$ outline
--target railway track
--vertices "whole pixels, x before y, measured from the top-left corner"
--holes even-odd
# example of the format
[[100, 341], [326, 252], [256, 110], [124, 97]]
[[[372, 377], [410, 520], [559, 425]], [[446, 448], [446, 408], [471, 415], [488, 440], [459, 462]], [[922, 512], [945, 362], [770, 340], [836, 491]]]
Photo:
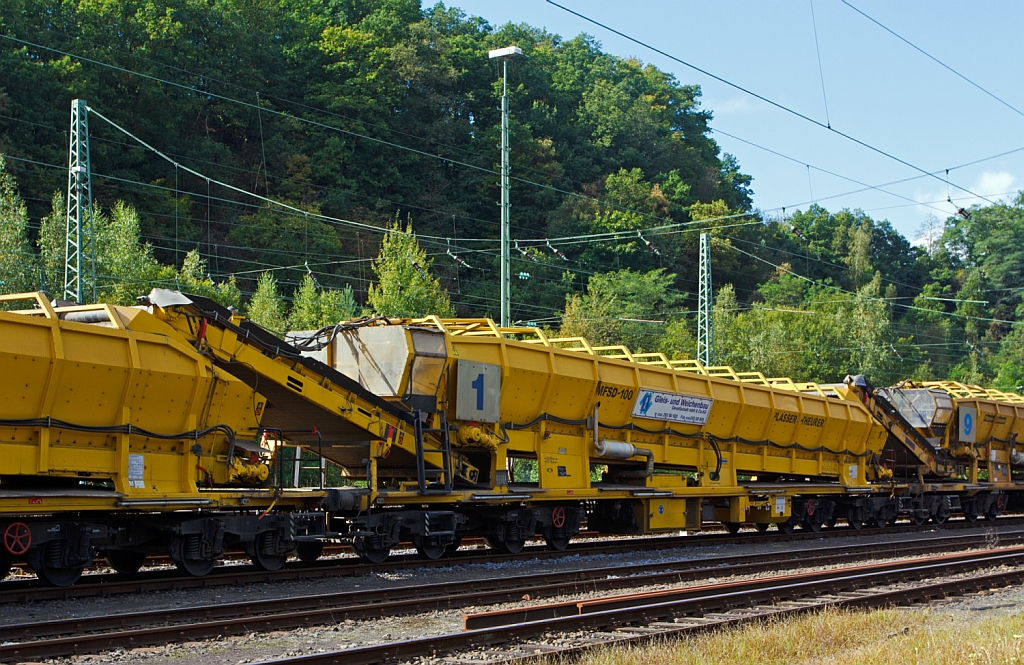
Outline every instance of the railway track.
[[[483, 606], [520, 600], [526, 594], [538, 598], [694, 581], [711, 576], [718, 578], [824, 566], [844, 565], [873, 559], [954, 551], [991, 544], [991, 537], [985, 534], [962, 534], [909, 539], [885, 544], [854, 545], [773, 553], [769, 559], [764, 554], [681, 560], [645, 564], [586, 569], [432, 585], [413, 585], [386, 589], [193, 607], [4, 626], [0, 628], [0, 661], [32, 660], [273, 630], [281, 630], [473, 606]], [[558, 618], [576, 609], [572, 602], [476, 615], [467, 618], [467, 628], [478, 629]], [[1015, 549], [1001, 551], [1024, 561], [1024, 530], [1000, 533], [999, 543], [1016, 545]], [[975, 559], [975, 554], [960, 554], [944, 559], [947, 566]], [[836, 570], [816, 571], [815, 579], [822, 580], [836, 575]], [[692, 595], [705, 586], [673, 590], [678, 595]], [[902, 562], [881, 564], [879, 570], [907, 565]], [[736, 582], [752, 589], [759, 582]], [[771, 587], [773, 577], [759, 584]]]
[[[398, 555], [381, 564], [363, 563], [354, 558], [318, 561], [314, 564], [291, 563], [277, 571], [263, 571], [248, 565], [221, 566], [205, 577], [186, 577], [174, 569], [139, 572], [133, 574], [101, 573], [84, 575], [77, 584], [67, 587], [44, 586], [39, 580], [12, 580], [0, 582], [0, 604], [111, 595], [173, 589], [202, 588], [281, 581], [322, 579], [419, 568], [492, 563], [526, 559], [552, 559], [581, 554], [612, 554], [624, 552], [675, 549], [691, 546], [731, 544], [769, 543], [840, 537], [869, 533], [909, 533], [934, 531], [935, 525], [916, 526], [908, 522], [881, 529], [856, 529], [840, 526], [818, 532], [800, 531], [790, 534], [774, 531], [763, 533], [748, 532], [741, 535], [718, 533], [688, 535], [586, 540], [572, 543], [563, 551], [550, 550], [541, 545], [530, 545], [518, 554], [496, 552], [460, 551], [441, 559], [431, 560], [415, 555]], [[1007, 516], [984, 524], [1002, 529], [1024, 525], [1024, 516]], [[940, 526], [944, 530], [980, 527], [982, 523], [954, 520]]]
[[[267, 661], [257, 665], [367, 665], [449, 654], [446, 662], [474, 665], [520, 662], [546, 657], [573, 657], [598, 647], [633, 645], [774, 617], [782, 617], [831, 608], [872, 608], [915, 603], [1024, 582], [1024, 548], [1017, 547], [842, 569], [695, 587], [663, 593], [636, 594], [570, 604], [575, 611], [559, 616], [544, 616], [556, 612], [544, 606], [532, 608], [531, 620], [516, 622], [522, 615], [515, 611], [509, 613], [511, 624], [498, 621], [487, 627], [438, 636]], [[956, 573], [1005, 568], [984, 574], [951, 579], [949, 566], [956, 564]]]

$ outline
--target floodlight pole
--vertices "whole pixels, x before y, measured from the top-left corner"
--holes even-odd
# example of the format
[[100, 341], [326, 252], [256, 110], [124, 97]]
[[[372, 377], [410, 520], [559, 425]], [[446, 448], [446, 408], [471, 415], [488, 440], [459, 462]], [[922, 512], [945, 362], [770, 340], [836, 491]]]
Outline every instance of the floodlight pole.
[[508, 59], [522, 53], [521, 49], [515, 46], [489, 51], [489, 59], [502, 59], [503, 71], [503, 85], [501, 101], [501, 214], [500, 315], [500, 326], [505, 327], [511, 326], [510, 307], [511, 283], [510, 274], [510, 186], [509, 105], [507, 93], [508, 81]]

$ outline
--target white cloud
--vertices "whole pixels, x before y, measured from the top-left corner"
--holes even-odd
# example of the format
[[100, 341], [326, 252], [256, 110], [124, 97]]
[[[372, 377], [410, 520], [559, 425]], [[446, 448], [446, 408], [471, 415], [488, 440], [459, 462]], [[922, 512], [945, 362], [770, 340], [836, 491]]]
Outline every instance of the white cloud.
[[747, 97], [736, 97], [736, 98], [721, 100], [708, 99], [701, 105], [710, 110], [717, 116], [732, 114], [748, 113], [754, 110], [755, 106]]
[[982, 173], [971, 189], [976, 193], [982, 196], [1001, 198], [1009, 196], [1008, 192], [1016, 191], [1014, 189], [1017, 178], [1009, 172], [1004, 171], [994, 172], [987, 171]]

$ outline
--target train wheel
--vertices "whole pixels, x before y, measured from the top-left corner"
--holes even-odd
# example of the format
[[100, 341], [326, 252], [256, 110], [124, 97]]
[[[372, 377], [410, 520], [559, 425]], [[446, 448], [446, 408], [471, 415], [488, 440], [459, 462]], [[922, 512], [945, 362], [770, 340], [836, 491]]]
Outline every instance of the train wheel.
[[495, 535], [483, 537], [484, 541], [488, 548], [513, 554], [521, 552], [525, 546], [525, 540], [508, 540], [502, 541]]
[[864, 524], [863, 519], [856, 517], [849, 517], [847, 520], [848, 524], [851, 528], [855, 530], [859, 530], [863, 528]]
[[390, 553], [390, 547], [374, 547], [367, 542], [364, 536], [358, 536], [353, 541], [353, 547], [357, 553], [365, 562], [377, 564], [383, 563], [388, 557]]
[[512, 554], [517, 554], [521, 552], [524, 548], [526, 543], [525, 539], [523, 540], [505, 540], [503, 549]]
[[279, 537], [275, 531], [265, 531], [257, 534], [255, 539], [248, 547], [248, 552], [253, 565], [262, 570], [273, 572], [281, 569], [287, 561], [287, 553], [279, 553]]
[[147, 558], [148, 554], [144, 552], [138, 552], [127, 550], [107, 550], [105, 558], [109, 566], [119, 573], [128, 574], [138, 572]]
[[448, 545], [445, 551], [445, 556], [454, 556], [457, 551], [461, 545], [462, 540], [462, 536], [456, 535], [454, 541]]
[[977, 522], [980, 516], [971, 509], [964, 510], [964, 516], [967, 522]]
[[545, 534], [545, 540], [549, 548], [558, 551], [564, 551], [567, 547], [571, 539], [571, 537], [562, 536], [558, 537]]
[[313, 563], [322, 555], [324, 547], [323, 541], [316, 540], [314, 541], [299, 541], [296, 545], [296, 555], [303, 563]]
[[447, 546], [436, 542], [428, 542], [421, 536], [413, 536], [413, 542], [417, 551], [422, 557], [432, 560], [440, 559], [444, 554]]
[[84, 566], [67, 567], [60, 565], [63, 558], [63, 553], [66, 543], [62, 541], [51, 541], [41, 546], [45, 549], [41, 554], [41, 567], [33, 569], [37, 576], [46, 584], [57, 587], [64, 587], [72, 585], [77, 582], [84, 570]]
[[912, 523], [916, 526], [921, 526], [928, 521], [928, 516], [914, 512], [911, 518]]
[[997, 496], [996, 500], [991, 503], [984, 515], [985, 519], [989, 521], [995, 521], [999, 515], [1005, 508], [1007, 499], [1005, 494], [1001, 494]]
[[942, 502], [932, 517], [932, 519], [936, 525], [944, 525], [950, 516], [950, 508]]
[[13, 562], [13, 556], [4, 548], [0, 546], [0, 581], [9, 575]]
[[820, 532], [822, 527], [822, 523], [812, 519], [813, 520], [806, 520], [802, 522], [803, 528], [810, 531], [815, 533]]
[[52, 567], [44, 564], [41, 568], [35, 571], [37, 575], [42, 581], [51, 586], [60, 587], [70, 586], [79, 580], [85, 567], [64, 568], [62, 567]]
[[176, 536], [171, 542], [170, 554], [178, 569], [194, 577], [203, 577], [212, 571], [216, 562], [212, 559], [205, 559], [194, 555], [199, 551], [199, 535], [186, 535], [184, 536]]
[[770, 526], [770, 523], [755, 523], [755, 526], [758, 531], [762, 533], [767, 532]]
[[790, 520], [786, 520], [785, 522], [781, 522], [777, 524], [779, 531], [785, 534], [792, 534], [794, 530], [794, 523]]
[[725, 522], [724, 525], [729, 532], [729, 533], [734, 535], [738, 533], [741, 527], [741, 523], [737, 522]]
[[872, 517], [871, 523], [875, 528], [884, 529], [888, 525], [888, 521], [884, 517], [880, 516]]

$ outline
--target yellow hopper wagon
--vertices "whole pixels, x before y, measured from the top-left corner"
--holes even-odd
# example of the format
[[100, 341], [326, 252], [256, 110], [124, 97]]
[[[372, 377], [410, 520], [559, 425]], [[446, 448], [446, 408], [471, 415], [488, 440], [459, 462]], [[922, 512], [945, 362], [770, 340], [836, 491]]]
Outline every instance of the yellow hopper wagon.
[[[0, 389], [0, 570], [5, 575], [15, 557], [25, 561], [44, 580], [59, 586], [73, 583], [98, 554], [120, 572], [136, 571], [150, 553], [168, 553], [181, 569], [196, 576], [206, 574], [227, 549], [244, 549], [259, 568], [279, 569], [291, 553], [314, 560], [321, 552], [327, 527], [324, 489], [283, 488], [280, 476], [280, 443], [288, 436], [308, 442], [317, 438], [316, 423], [328, 434], [358, 439], [362, 448], [381, 431], [413, 430], [407, 415], [335, 372], [344, 389], [330, 384], [345, 399], [312, 407], [309, 400], [290, 401], [273, 379], [279, 378], [293, 394], [303, 386], [281, 362], [270, 360], [278, 341], [246, 321], [234, 328], [225, 309], [220, 329], [207, 318], [177, 314], [175, 308], [194, 305], [177, 292], [157, 291], [139, 307], [91, 306], [53, 307], [42, 293], [0, 297], [0, 373], [7, 378]], [[238, 344], [261, 358], [216, 356], [206, 338], [210, 336], [227, 346], [236, 333], [249, 341]]]
[[[426, 556], [439, 556], [466, 535], [480, 536], [493, 546], [515, 552], [538, 533], [554, 548], [564, 548], [586, 523], [588, 530], [615, 533], [647, 533], [700, 528], [705, 521], [723, 522], [735, 531], [744, 521], [765, 529], [774, 522], [787, 531], [801, 523], [815, 530], [841, 516], [864, 523], [891, 499], [874, 495], [873, 484], [886, 434], [858, 399], [844, 395], [800, 392], [791, 381], [671, 360], [661, 354], [634, 354], [622, 347], [593, 347], [584, 340], [548, 338], [539, 328], [498, 328], [493, 321], [431, 318], [398, 321], [382, 318], [290, 334], [295, 346], [380, 396], [415, 413], [416, 437], [364, 449], [371, 510], [347, 518], [365, 556], [378, 562], [401, 540], [411, 539]], [[365, 471], [346, 465], [356, 478]]]
[[942, 524], [950, 515], [961, 513], [972, 522], [982, 517], [993, 519], [1006, 508], [1011, 492], [1020, 490], [1019, 481], [1024, 473], [1024, 455], [1017, 451], [1017, 441], [1024, 433], [1024, 396], [950, 381], [916, 383], [908, 380], [889, 388], [873, 388], [864, 377], [849, 377], [847, 382], [864, 401], [890, 434], [882, 455], [886, 467], [893, 471], [896, 480], [907, 487], [903, 500], [910, 505], [912, 520], [921, 524], [928, 518]]

